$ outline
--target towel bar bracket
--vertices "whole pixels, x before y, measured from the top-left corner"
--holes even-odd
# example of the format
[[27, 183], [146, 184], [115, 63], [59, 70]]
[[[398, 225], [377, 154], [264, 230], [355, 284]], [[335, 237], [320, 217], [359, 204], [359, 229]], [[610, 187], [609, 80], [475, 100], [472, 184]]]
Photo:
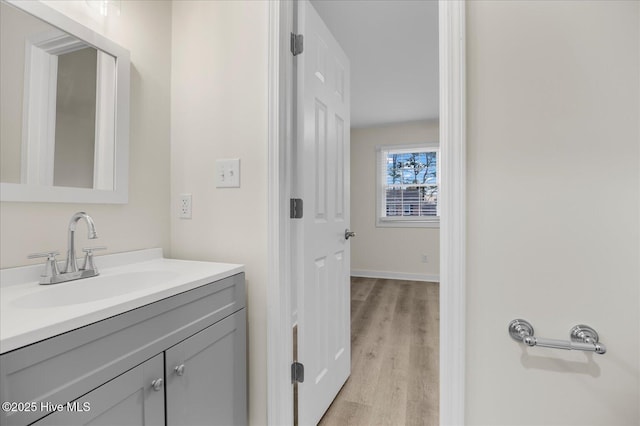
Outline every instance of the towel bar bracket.
[[512, 338], [517, 341], [522, 341], [525, 337], [534, 335], [534, 329], [532, 325], [528, 321], [520, 319], [514, 319], [509, 325], [509, 333]]
[[589, 343], [594, 343], [594, 344], [599, 342], [599, 336], [597, 332], [592, 328], [588, 326], [584, 325], [575, 325], [570, 331], [570, 338], [572, 342]]

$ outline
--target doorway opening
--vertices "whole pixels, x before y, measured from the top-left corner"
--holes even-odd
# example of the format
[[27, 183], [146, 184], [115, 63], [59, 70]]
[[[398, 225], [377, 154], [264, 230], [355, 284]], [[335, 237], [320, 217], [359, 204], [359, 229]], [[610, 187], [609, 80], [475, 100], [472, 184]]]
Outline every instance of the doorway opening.
[[[442, 186], [438, 201], [442, 219], [440, 226], [440, 279], [441, 283], [440, 306], [440, 424], [460, 424], [464, 422], [464, 225], [464, 189], [465, 185], [464, 160], [464, 2], [444, 1], [439, 3], [440, 115], [439, 135], [442, 170], [441, 180]], [[273, 255], [270, 260], [268, 324], [268, 416], [270, 424], [293, 424], [293, 394], [290, 375], [293, 352], [292, 330], [293, 322], [289, 313], [282, 313], [291, 305], [293, 281], [288, 263], [291, 252], [289, 222], [290, 175], [286, 165], [292, 166], [290, 148], [294, 134], [290, 120], [293, 113], [293, 81], [295, 77], [293, 62], [289, 49], [290, 34], [293, 30], [293, 3], [282, 2], [270, 7], [270, 146], [270, 200], [275, 194], [277, 202], [270, 204], [269, 240]]]
[[351, 75], [351, 168], [351, 228], [358, 233], [351, 244], [351, 374], [319, 424], [360, 424], [389, 423], [393, 418], [397, 424], [438, 424], [438, 316], [439, 232], [438, 185], [439, 187], [438, 2], [384, 1], [331, 2], [312, 0], [310, 1], [349, 59]]

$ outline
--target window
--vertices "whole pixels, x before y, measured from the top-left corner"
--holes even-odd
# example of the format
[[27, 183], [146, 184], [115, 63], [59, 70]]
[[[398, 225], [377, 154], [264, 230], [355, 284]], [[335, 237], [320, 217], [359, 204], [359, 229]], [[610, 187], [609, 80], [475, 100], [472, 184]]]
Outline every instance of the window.
[[387, 146], [378, 148], [378, 164], [377, 171], [378, 185], [377, 226], [439, 227], [439, 208], [438, 204], [439, 182], [439, 150], [437, 144], [422, 144], [409, 146]]

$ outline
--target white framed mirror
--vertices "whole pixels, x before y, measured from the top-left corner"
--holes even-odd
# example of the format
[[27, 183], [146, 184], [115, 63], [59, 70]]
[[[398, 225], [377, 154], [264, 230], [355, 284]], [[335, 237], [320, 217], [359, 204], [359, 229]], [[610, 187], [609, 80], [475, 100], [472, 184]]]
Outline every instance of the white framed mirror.
[[127, 50], [101, 35], [87, 28], [39, 1], [0, 0], [0, 190], [0, 201], [72, 202], [77, 203], [128, 203], [129, 112], [130, 56]]

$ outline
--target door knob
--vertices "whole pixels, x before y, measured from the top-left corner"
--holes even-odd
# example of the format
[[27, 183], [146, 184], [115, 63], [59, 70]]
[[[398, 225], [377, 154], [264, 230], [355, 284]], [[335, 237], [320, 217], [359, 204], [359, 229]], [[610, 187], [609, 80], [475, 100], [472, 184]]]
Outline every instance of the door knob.
[[347, 228], [344, 235], [346, 240], [347, 240], [351, 237], [355, 237], [356, 235], [356, 233], [352, 231], [351, 231]]

